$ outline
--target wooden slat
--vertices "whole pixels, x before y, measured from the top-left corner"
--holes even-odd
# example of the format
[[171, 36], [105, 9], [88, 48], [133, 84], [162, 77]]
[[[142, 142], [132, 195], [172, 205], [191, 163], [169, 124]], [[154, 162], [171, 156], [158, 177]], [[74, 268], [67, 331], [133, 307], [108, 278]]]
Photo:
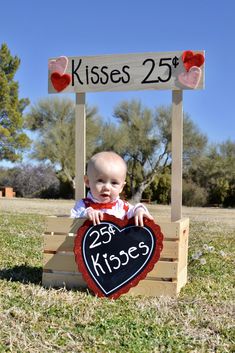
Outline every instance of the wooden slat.
[[180, 272], [178, 276], [177, 283], [177, 292], [179, 293], [181, 289], [187, 282], [187, 266], [185, 266]]
[[[184, 51], [176, 51], [172, 52], [155, 52], [135, 53], [92, 56], [78, 56], [68, 57], [68, 65], [66, 69], [66, 73], [71, 75], [72, 79], [70, 84], [61, 93], [76, 92], [132, 91], [139, 90], [147, 90], [151, 89], [156, 90], [177, 90], [180, 86], [183, 89], [193, 89], [186, 85], [182, 85], [177, 78], [180, 73], [185, 71], [181, 58]], [[201, 67], [201, 77], [198, 85], [195, 89], [203, 89], [204, 85], [204, 64]], [[49, 93], [58, 93], [53, 86], [51, 80], [51, 73], [49, 70], [48, 81], [48, 89]], [[165, 65], [172, 65], [173, 60], [177, 60], [177, 68], [172, 68], [172, 75], [169, 75], [169, 71]], [[194, 53], [200, 53], [205, 55], [204, 51], [194, 50]], [[96, 68], [96, 76], [94, 77], [92, 72], [92, 68]], [[54, 60], [58, 58], [51, 58], [48, 60]], [[105, 76], [102, 74], [104, 69]], [[159, 75], [160, 80], [156, 79]]]
[[[171, 296], [173, 297], [177, 295], [177, 283], [175, 282], [160, 281], [150, 280], [141, 280], [137, 287], [132, 287], [126, 295], [132, 295], [155, 296], [160, 296], [162, 295], [167, 296]], [[86, 284], [82, 278], [79, 274], [75, 275], [64, 274], [52, 273], [43, 273], [43, 278], [42, 283], [44, 287], [56, 287], [77, 288], [87, 288]]]
[[187, 267], [188, 257], [188, 248], [189, 230], [189, 219], [185, 219], [180, 222], [180, 223], [179, 250], [179, 258], [178, 256], [179, 262], [179, 269], [178, 267], [179, 273], [186, 265]]
[[[162, 218], [156, 222], [160, 225], [165, 237], [163, 244], [163, 249], [160, 260], [148, 275], [145, 280], [140, 282], [137, 287], [131, 289], [128, 295], [137, 295], [158, 296], [163, 295], [176, 296], [187, 281], [187, 264], [189, 219], [184, 219], [174, 222], [170, 222], [168, 218]], [[47, 231], [50, 233], [65, 233], [63, 234], [44, 234], [44, 271], [48, 271], [43, 273], [43, 285], [47, 287], [62, 287], [66, 285], [67, 288], [76, 288], [87, 287], [81, 275], [78, 271], [74, 258], [73, 248], [76, 231], [83, 223], [85, 219], [72, 219], [68, 217], [47, 217]], [[164, 279], [172, 279], [172, 282], [165, 281]], [[53, 254], [46, 252], [54, 252]]]
[[64, 287], [64, 286], [69, 289], [70, 288], [86, 288], [87, 286], [80, 273], [75, 274], [55, 273], [49, 273], [43, 272], [42, 283], [43, 286], [48, 288], [49, 287]]
[[53, 235], [55, 236], [48, 235], [44, 235], [44, 251], [60, 251], [73, 252], [74, 242], [74, 237], [71, 237], [63, 235]]
[[76, 233], [77, 229], [85, 222], [85, 218], [75, 219], [68, 217], [46, 217], [46, 227], [45, 232], [64, 233]]
[[[69, 217], [46, 217], [46, 228], [45, 232], [48, 233], [74, 233], [76, 234], [78, 228], [81, 227], [85, 220], [86, 219], [73, 219]], [[166, 218], [160, 218], [153, 214], [153, 218], [155, 216], [156, 222], [160, 227], [165, 239], [169, 238], [172, 239], [178, 239], [180, 234], [181, 223], [186, 224], [189, 220], [186, 218], [176, 222], [172, 222]]]
[[[59, 235], [53, 235], [55, 236], [48, 235], [44, 235], [44, 252], [52, 251], [56, 252], [60, 251], [69, 252], [73, 252], [74, 242], [74, 237]], [[180, 256], [179, 255], [178, 241], [163, 241], [163, 249], [161, 253], [161, 257], [164, 258], [169, 258], [176, 259]]]
[[59, 254], [44, 254], [43, 259], [43, 268], [58, 271], [77, 272], [79, 272], [78, 269], [76, 262], [75, 263], [75, 258], [73, 253], [65, 254], [57, 253]]
[[187, 267], [188, 257], [188, 233], [185, 233], [181, 238], [179, 244], [179, 271], [181, 271], [186, 265]]
[[189, 218], [184, 218], [180, 220], [179, 225], [179, 234], [181, 235], [185, 235], [185, 234], [189, 235]]
[[[44, 270], [61, 271], [69, 272], [74, 273], [79, 273], [77, 265], [74, 256], [71, 252], [69, 255], [59, 253], [57, 254], [44, 254], [43, 261], [43, 266]], [[178, 268], [178, 262], [159, 261], [155, 266], [153, 270], [148, 274], [148, 277], [156, 277], [173, 278], [177, 278]]]
[[183, 219], [180, 220], [175, 222], [171, 222], [171, 220], [167, 217], [160, 217], [158, 216], [158, 212], [155, 210], [152, 211], [150, 210], [151, 215], [154, 217], [155, 223], [159, 225], [163, 234], [166, 240], [168, 238], [173, 239], [177, 239], [179, 238], [180, 228], [180, 223]]
[[179, 237], [179, 226], [178, 224], [168, 223], [160, 223], [160, 222], [158, 223], [161, 228], [161, 232], [163, 233], [165, 239], [178, 239]]
[[163, 261], [160, 260], [155, 266], [153, 270], [152, 271], [148, 273], [147, 278], [153, 278], [151, 277], [162, 278], [177, 278], [178, 268], [178, 262], [176, 261], [173, 262]]
[[161, 258], [165, 258], [178, 259], [179, 256], [178, 241], [163, 241], [163, 249], [161, 253]]
[[177, 295], [177, 284], [176, 282], [172, 282], [149, 280], [144, 280], [139, 282], [138, 286], [134, 287], [132, 287], [126, 295], [139, 295], [151, 297], [167, 296], [174, 297]]

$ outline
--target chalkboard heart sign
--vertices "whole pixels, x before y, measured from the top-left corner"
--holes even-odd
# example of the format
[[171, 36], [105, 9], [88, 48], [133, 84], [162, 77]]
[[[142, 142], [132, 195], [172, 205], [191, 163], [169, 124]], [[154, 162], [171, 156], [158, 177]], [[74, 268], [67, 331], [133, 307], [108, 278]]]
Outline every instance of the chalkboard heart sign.
[[98, 225], [93, 225], [91, 221], [87, 220], [78, 230], [74, 245], [75, 260], [79, 270], [82, 274], [88, 286], [94, 293], [100, 297], [106, 297], [116, 299], [122, 294], [128, 292], [130, 288], [136, 286], [140, 281], [146, 277], [147, 273], [151, 271], [158, 260], [163, 247], [163, 235], [159, 226], [146, 218], [144, 227], [135, 226], [133, 219], [129, 220], [126, 219], [122, 220], [110, 215], [105, 214], [102, 222]]

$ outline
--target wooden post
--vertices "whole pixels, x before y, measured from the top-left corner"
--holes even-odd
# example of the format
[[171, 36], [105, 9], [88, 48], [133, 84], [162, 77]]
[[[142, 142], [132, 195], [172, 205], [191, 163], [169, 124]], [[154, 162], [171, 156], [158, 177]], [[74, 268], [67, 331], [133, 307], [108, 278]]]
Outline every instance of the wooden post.
[[171, 221], [174, 222], [182, 218], [182, 161], [183, 139], [183, 117], [182, 90], [173, 90], [172, 93], [172, 165], [171, 188]]
[[86, 122], [85, 99], [85, 93], [76, 93], [75, 120], [75, 176], [75, 199], [77, 200], [85, 197], [85, 189], [84, 180], [86, 161]]

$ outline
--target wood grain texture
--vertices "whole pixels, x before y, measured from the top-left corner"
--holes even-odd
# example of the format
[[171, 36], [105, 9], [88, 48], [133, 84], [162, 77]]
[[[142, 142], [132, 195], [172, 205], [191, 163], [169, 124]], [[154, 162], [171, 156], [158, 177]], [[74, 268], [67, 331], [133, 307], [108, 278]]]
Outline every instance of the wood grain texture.
[[84, 180], [86, 160], [86, 121], [85, 98], [85, 93], [76, 94], [75, 117], [75, 194], [76, 200], [81, 199], [85, 197], [85, 189]]
[[[187, 283], [187, 265], [188, 247], [189, 225], [189, 219], [185, 218], [171, 223], [168, 218], [158, 218], [158, 222], [164, 230], [165, 239], [163, 242], [163, 250], [159, 261], [148, 274], [145, 280], [140, 281], [138, 285], [130, 290], [127, 295], [137, 295], [158, 296], [162, 295], [173, 296], [177, 296], [181, 288]], [[46, 226], [46, 233], [44, 236], [43, 272], [42, 282], [44, 287], [49, 287], [86, 288], [86, 284], [81, 275], [75, 262], [73, 250], [75, 237], [77, 230], [83, 223], [85, 219], [72, 219], [68, 217], [47, 217]]]
[[172, 94], [172, 157], [171, 192], [171, 221], [173, 222], [178, 220], [182, 218], [182, 162], [183, 140], [183, 98], [182, 91], [173, 91]]
[[[179, 74], [185, 71], [182, 59], [183, 50], [173, 52], [152, 52], [142, 53], [120, 54], [96, 56], [86, 56], [68, 57], [68, 66], [65, 74], [71, 75], [71, 82], [68, 87], [63, 90], [63, 93], [74, 92], [80, 93], [89, 92], [119, 91], [150, 90], [167, 90], [192, 89], [180, 83], [178, 79]], [[204, 63], [201, 69], [201, 76], [198, 85], [195, 89], [204, 89]], [[49, 93], [57, 93], [51, 82], [51, 73], [49, 70], [48, 79], [48, 89]], [[193, 52], [197, 53], [206, 54], [201, 49]], [[177, 62], [177, 65], [174, 65], [174, 57]], [[55, 59], [57, 58], [50, 58], [49, 61]]]

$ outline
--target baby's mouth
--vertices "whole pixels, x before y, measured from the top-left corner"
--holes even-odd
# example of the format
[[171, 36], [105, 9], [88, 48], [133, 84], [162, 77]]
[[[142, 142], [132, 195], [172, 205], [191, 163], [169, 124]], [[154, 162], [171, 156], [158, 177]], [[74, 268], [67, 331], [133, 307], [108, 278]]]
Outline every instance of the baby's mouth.
[[109, 194], [106, 194], [104, 193], [100, 195], [103, 197], [110, 197]]

